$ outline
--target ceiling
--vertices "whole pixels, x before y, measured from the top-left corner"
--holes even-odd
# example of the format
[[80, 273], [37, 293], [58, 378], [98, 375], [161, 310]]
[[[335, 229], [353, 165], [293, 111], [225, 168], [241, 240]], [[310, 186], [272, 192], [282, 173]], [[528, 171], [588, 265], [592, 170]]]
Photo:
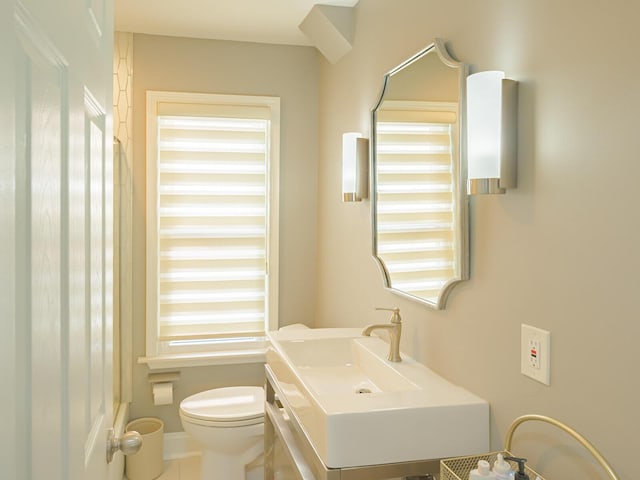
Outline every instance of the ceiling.
[[320, 4], [353, 7], [359, 0], [179, 0], [115, 0], [115, 31], [200, 38], [296, 45], [310, 45], [311, 43], [297, 27], [316, 3]]

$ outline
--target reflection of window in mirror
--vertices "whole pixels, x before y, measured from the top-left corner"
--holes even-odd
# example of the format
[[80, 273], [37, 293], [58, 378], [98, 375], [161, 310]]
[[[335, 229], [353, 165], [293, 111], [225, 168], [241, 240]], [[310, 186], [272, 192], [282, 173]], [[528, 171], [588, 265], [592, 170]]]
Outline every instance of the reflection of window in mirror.
[[384, 101], [377, 110], [376, 143], [377, 169], [377, 253], [384, 262], [393, 287], [414, 296], [436, 303], [440, 292], [456, 273], [456, 232], [454, 216], [456, 210], [455, 165], [454, 158], [457, 139], [458, 104], [446, 102], [402, 101]]
[[380, 265], [385, 287], [396, 293], [436, 309], [444, 309], [449, 291], [458, 283], [468, 278], [468, 230], [467, 197], [464, 187], [466, 180], [463, 138], [464, 90], [467, 67], [449, 56], [442, 40], [436, 39], [434, 43], [390, 71], [384, 77], [380, 99], [372, 111], [372, 209], [373, 255]]

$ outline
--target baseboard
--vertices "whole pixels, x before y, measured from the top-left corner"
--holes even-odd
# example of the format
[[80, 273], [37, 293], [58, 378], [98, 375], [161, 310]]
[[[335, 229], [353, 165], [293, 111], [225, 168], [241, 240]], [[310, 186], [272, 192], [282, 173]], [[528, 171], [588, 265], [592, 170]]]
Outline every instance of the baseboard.
[[186, 432], [172, 432], [163, 434], [163, 454], [164, 460], [178, 459], [202, 454], [198, 446]]

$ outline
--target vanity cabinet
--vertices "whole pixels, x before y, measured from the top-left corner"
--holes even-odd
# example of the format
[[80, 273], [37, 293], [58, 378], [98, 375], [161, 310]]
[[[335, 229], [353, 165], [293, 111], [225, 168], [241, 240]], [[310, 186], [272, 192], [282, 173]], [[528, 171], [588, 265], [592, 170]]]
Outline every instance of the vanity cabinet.
[[[272, 369], [267, 364], [265, 368], [266, 384], [265, 427], [265, 480], [380, 480], [437, 473], [439, 469], [439, 459], [429, 460], [339, 468], [328, 468], [321, 460], [303, 427], [290, 406]], [[368, 441], [364, 437], [363, 442]]]

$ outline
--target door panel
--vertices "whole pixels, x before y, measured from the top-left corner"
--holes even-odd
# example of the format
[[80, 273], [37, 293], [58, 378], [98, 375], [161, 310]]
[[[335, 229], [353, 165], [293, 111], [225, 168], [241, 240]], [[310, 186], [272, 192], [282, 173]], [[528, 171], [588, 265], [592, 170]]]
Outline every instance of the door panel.
[[106, 229], [107, 217], [105, 207], [105, 198], [107, 191], [105, 182], [106, 166], [105, 112], [89, 91], [85, 89], [85, 123], [84, 136], [86, 175], [87, 185], [85, 190], [86, 206], [86, 228], [85, 232], [86, 244], [90, 247], [86, 250], [87, 260], [85, 273], [88, 311], [84, 331], [85, 348], [84, 359], [87, 390], [83, 412], [86, 421], [85, 430], [86, 440], [84, 465], [99, 465], [102, 461], [100, 448], [104, 446], [105, 432], [112, 424], [111, 392], [107, 395], [106, 388], [112, 386], [110, 372], [106, 371], [108, 360], [106, 356], [107, 316], [106, 298], [111, 299], [111, 295], [107, 293], [107, 276], [111, 277], [110, 270], [106, 266]]
[[17, 247], [15, 241], [16, 230], [18, 226], [16, 212], [16, 183], [18, 179], [16, 170], [15, 113], [14, 109], [16, 90], [14, 71], [16, 42], [15, 35], [3, 33], [13, 31], [13, 6], [11, 2], [0, 2], [0, 58], [5, 59], [5, 68], [0, 69], [0, 226], [0, 278], [1, 282], [0, 295], [0, 380], [5, 384], [4, 395], [0, 395], [0, 421], [3, 426], [4, 434], [0, 436], [0, 463], [3, 467], [3, 474], [8, 478], [27, 478], [23, 468], [26, 464], [23, 446], [25, 442], [22, 434], [24, 405], [19, 403], [16, 389], [22, 389], [20, 381], [24, 372], [24, 362], [19, 368], [18, 357], [18, 326], [16, 322], [18, 289], [16, 288], [17, 276], [16, 263]]
[[[25, 321], [20, 326], [23, 344], [18, 357], [24, 376], [21, 381], [21, 387], [26, 397], [24, 427], [27, 435], [25, 448], [30, 458], [29, 474], [34, 478], [66, 479], [62, 450], [66, 442], [66, 430], [63, 424], [66, 377], [63, 367], [63, 331], [67, 330], [62, 314], [67, 305], [63, 293], [65, 283], [61, 275], [62, 258], [67, 252], [61, 245], [63, 180], [62, 175], [63, 151], [66, 141], [63, 124], [66, 113], [63, 100], [66, 73], [64, 63], [44, 34], [36, 28], [27, 10], [16, 9], [14, 18], [18, 38], [16, 78], [16, 108], [17, 116], [16, 129], [18, 170], [20, 174], [16, 198], [19, 218], [17, 272], [20, 280], [17, 286], [21, 290], [19, 312]], [[53, 444], [50, 438], [60, 438], [60, 442]]]
[[13, 0], [2, 2], [0, 20], [0, 50], [6, 66], [0, 76], [0, 218], [2, 222], [0, 232], [0, 361], [3, 383], [10, 393], [0, 406], [0, 419], [6, 427], [0, 446], [3, 478], [62, 480], [106, 479], [106, 433], [112, 423], [111, 318], [111, 220], [111, 132], [112, 0], [79, 2], [75, 0]]
[[[61, 243], [62, 144], [64, 139], [61, 123], [64, 114], [62, 110], [62, 75], [57, 66], [42, 62], [32, 56], [27, 64], [26, 86], [30, 86], [28, 113], [32, 119], [25, 125], [28, 150], [26, 156], [27, 176], [26, 195], [29, 236], [26, 240], [30, 248], [23, 268], [30, 273], [30, 308], [31, 365], [29, 381], [31, 389], [31, 421], [33, 478], [66, 479], [62, 459], [62, 445], [66, 444], [63, 422], [63, 406], [66, 394], [66, 376], [63, 370], [63, 333], [66, 329], [66, 318], [62, 318], [62, 310], [66, 308], [63, 292], [64, 280], [61, 276], [62, 256], [67, 254]], [[61, 442], [54, 445], [48, 439], [62, 436]]]

